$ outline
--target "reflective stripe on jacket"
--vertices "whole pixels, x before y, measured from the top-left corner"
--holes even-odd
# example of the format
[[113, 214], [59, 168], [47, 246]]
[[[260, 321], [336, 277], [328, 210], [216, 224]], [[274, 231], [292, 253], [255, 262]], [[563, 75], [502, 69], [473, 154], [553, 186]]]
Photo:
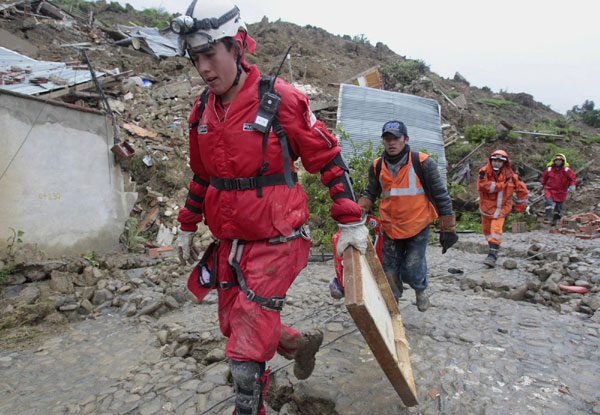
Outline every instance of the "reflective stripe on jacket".
[[511, 169], [507, 154], [503, 150], [498, 150], [491, 154], [501, 154], [507, 158], [506, 164], [498, 174], [493, 171], [491, 164], [489, 160], [487, 165], [480, 169], [478, 177], [477, 188], [480, 198], [479, 204], [481, 215], [493, 218], [505, 217], [511, 212], [513, 204], [513, 195], [516, 191], [517, 199], [515, 202], [515, 211], [522, 212], [525, 210], [528, 197], [528, 190], [524, 182], [520, 180], [517, 174]]
[[[412, 165], [412, 156], [409, 152], [409, 161], [405, 164], [394, 178], [383, 161], [379, 179], [383, 193], [379, 209], [380, 217], [384, 231], [392, 239], [405, 239], [416, 235], [438, 217], [434, 207], [425, 194], [424, 189]], [[420, 163], [429, 156], [424, 153], [420, 153]], [[379, 159], [375, 159], [373, 166], [376, 166]]]

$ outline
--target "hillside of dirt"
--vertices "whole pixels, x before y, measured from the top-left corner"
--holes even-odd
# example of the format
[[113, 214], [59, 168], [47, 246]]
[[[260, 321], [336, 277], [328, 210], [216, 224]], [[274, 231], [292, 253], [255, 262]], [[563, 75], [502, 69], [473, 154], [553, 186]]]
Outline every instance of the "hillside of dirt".
[[[383, 372], [341, 300], [332, 299], [326, 286], [336, 271], [326, 254], [314, 255], [289, 290], [281, 321], [299, 330], [322, 329], [325, 337], [313, 376], [301, 382], [293, 376], [291, 363], [277, 355], [270, 361], [271, 381], [266, 399], [268, 415], [409, 414], [600, 414], [600, 243], [591, 212], [600, 201], [600, 130], [584, 124], [576, 114], [562, 115], [527, 95], [473, 87], [459, 74], [448, 80], [430, 71], [425, 61], [409, 60], [380, 43], [374, 45], [350, 36], [334, 36], [319, 28], [264, 19], [247, 27], [258, 44], [255, 56], [246, 55], [265, 74], [277, 69], [290, 43], [292, 73], [285, 62], [280, 76], [307, 93], [318, 117], [335, 129], [338, 85], [378, 64], [385, 89], [432, 98], [440, 104], [451, 191], [463, 232], [457, 245], [443, 256], [436, 240], [426, 249], [431, 307], [425, 314], [417, 311], [413, 289], [407, 286], [398, 305], [405, 328], [419, 406], [406, 408]], [[39, 60], [84, 63], [78, 48], [84, 48], [96, 70], [107, 72], [102, 87], [117, 121], [120, 138], [136, 150], [134, 157], [121, 163], [137, 184], [138, 199], [120, 239], [120, 252], [50, 259], [16, 235], [12, 241], [0, 241], [0, 369], [0, 414], [232, 414], [234, 393], [224, 337], [219, 330], [216, 293], [210, 293], [200, 305], [185, 286], [192, 266], [181, 266], [172, 251], [178, 209], [184, 205], [192, 173], [188, 167], [187, 116], [204, 84], [186, 57], [158, 59], [141, 50], [116, 44], [124, 38], [116, 26], [164, 26], [171, 16], [158, 10], [139, 11], [102, 0], [93, 4], [69, 0], [19, 3], [0, 0], [0, 45]], [[540, 196], [539, 174], [553, 153], [565, 151], [579, 179], [577, 194], [564, 205], [567, 219], [554, 228], [536, 222], [544, 204], [532, 205], [532, 215], [511, 215], [516, 222], [527, 222], [527, 233], [507, 226], [496, 269], [481, 264], [489, 247], [481, 234], [471, 232], [479, 226], [475, 183], [461, 172], [470, 164], [472, 180], [493, 149], [507, 148], [513, 165], [530, 186], [530, 199]], [[104, 108], [95, 88], [66, 94], [58, 99], [78, 106]], [[209, 229], [201, 226], [196, 237], [199, 249], [211, 241]]]

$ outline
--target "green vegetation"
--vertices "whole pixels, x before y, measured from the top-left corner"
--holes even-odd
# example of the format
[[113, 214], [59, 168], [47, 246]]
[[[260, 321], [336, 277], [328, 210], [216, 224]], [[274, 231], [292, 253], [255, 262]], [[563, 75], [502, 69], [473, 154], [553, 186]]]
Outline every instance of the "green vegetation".
[[[307, 193], [310, 216], [309, 222], [311, 227], [311, 238], [325, 248], [326, 250], [331, 251], [331, 236], [337, 232], [337, 224], [330, 216], [330, 211], [332, 203], [329, 194], [329, 189], [321, 183], [319, 174], [309, 174], [307, 173], [302, 175], [301, 184]], [[354, 142], [349, 135], [343, 128], [339, 127], [335, 130], [340, 142], [345, 142], [349, 143], [352, 149], [352, 153], [347, 160], [355, 194], [360, 197], [368, 182], [368, 169], [372, 162], [381, 155], [383, 149], [381, 145], [375, 148], [369, 144], [359, 145]], [[374, 211], [379, 210], [375, 206]]]
[[485, 103], [495, 105], [501, 108], [504, 107], [514, 106], [518, 106], [521, 104], [511, 101], [495, 99], [482, 99], [478, 101], [481, 103]]
[[[547, 117], [543, 117], [542, 119], [534, 123], [533, 127], [536, 131], [553, 134], [562, 135], [568, 136], [574, 133], [574, 130], [567, 119], [562, 118], [555, 120], [551, 119]], [[552, 140], [557, 139], [550, 137], [544, 137], [545, 140], [551, 139]]]
[[587, 143], [600, 143], [600, 136], [593, 136], [591, 137], [585, 137], [581, 139], [582, 142]]
[[107, 8], [108, 11], [117, 12], [115, 13], [123, 12], [123, 13], [127, 11], [125, 7], [121, 6], [120, 3], [119, 3], [115, 1], [111, 1]]
[[571, 116], [579, 118], [586, 124], [592, 127], [600, 128], [600, 109], [595, 109], [595, 105], [594, 101], [587, 100], [580, 106], [575, 106], [567, 113]]
[[385, 90], [398, 90], [401, 86], [410, 84], [412, 81], [417, 79], [428, 71], [429, 67], [423, 60], [408, 60], [401, 62], [396, 62], [380, 68], [383, 76]]
[[478, 124], [467, 127], [464, 134], [466, 140], [470, 143], [474, 144], [478, 144], [483, 142], [487, 142], [491, 141], [496, 138], [496, 131], [494, 127], [487, 125]]
[[96, 258], [96, 253], [95, 251], [91, 251], [91, 252], [84, 256], [83, 259], [85, 265], [94, 268], [99, 266], [99, 263]]
[[8, 267], [1, 268], [0, 271], [0, 285], [4, 284], [7, 280], [9, 276], [13, 274], [15, 272], [15, 268], [12, 266], [6, 266]]
[[560, 147], [552, 143], [547, 143], [542, 154], [534, 154], [528, 159], [528, 163], [540, 170], [544, 170], [548, 162], [552, 159], [555, 154], [564, 154], [566, 157], [571, 169], [576, 170], [584, 166], [586, 161], [578, 150], [570, 148]]
[[4, 266], [0, 269], [0, 284], [4, 284], [10, 275], [15, 272], [14, 261], [15, 256], [18, 251], [19, 247], [23, 242], [22, 237], [24, 233], [22, 230], [16, 230], [12, 227], [8, 229], [10, 229], [13, 234], [6, 239], [6, 247], [5, 254], [8, 259], [8, 265]]
[[449, 97], [453, 99], [459, 96], [460, 95], [459, 93], [455, 91], [452, 91], [446, 94]]
[[472, 151], [476, 146], [468, 142], [457, 143], [458, 142], [446, 148], [446, 158], [448, 166], [452, 166], [461, 160]]

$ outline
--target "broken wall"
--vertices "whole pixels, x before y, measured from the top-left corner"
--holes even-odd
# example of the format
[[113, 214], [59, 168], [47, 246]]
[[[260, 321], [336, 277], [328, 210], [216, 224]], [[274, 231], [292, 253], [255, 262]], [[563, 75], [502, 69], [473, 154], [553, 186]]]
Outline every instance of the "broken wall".
[[91, 251], [106, 252], [117, 250], [119, 237], [133, 205], [137, 198], [133, 183], [124, 184], [124, 178], [110, 150], [113, 144], [113, 131], [105, 114], [95, 111], [87, 111], [18, 94], [0, 91], [0, 200], [0, 238], [4, 240], [12, 234], [9, 228], [24, 231], [23, 242], [35, 244], [48, 255], [77, 254], [87, 253]]

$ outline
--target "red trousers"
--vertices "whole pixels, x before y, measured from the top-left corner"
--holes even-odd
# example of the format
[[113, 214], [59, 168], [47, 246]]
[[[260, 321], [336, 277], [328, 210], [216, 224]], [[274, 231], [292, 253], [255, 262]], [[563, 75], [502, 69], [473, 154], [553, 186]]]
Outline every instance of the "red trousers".
[[487, 241], [496, 244], [500, 246], [501, 242], [500, 238], [502, 234], [502, 230], [505, 219], [504, 217], [496, 218], [497, 219], [481, 215], [483, 233]]
[[[258, 303], [248, 300], [239, 285], [226, 289], [218, 288], [218, 310], [221, 333], [229, 338], [226, 348], [226, 356], [237, 361], [253, 361], [262, 362], [270, 360], [276, 352], [288, 357], [293, 357], [301, 333], [281, 323], [280, 312], [263, 308]], [[261, 297], [284, 296], [300, 271], [306, 266], [311, 242], [300, 237], [286, 243], [272, 244], [265, 240], [245, 243], [240, 262], [247, 287]], [[229, 282], [236, 281], [228, 262], [232, 247], [232, 240], [224, 240], [218, 245], [216, 265], [216, 282]], [[196, 296], [200, 302], [210, 290], [199, 286], [197, 279], [197, 266], [188, 279], [188, 287]], [[209, 261], [208, 267], [214, 266], [213, 261]]]

